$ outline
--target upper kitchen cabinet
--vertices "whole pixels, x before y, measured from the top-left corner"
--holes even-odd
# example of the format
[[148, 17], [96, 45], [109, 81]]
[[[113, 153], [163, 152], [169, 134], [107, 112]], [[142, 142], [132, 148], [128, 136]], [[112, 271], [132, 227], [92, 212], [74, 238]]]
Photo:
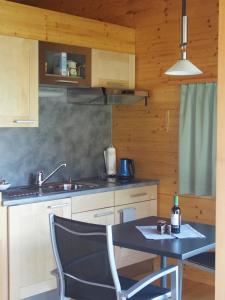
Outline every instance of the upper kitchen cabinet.
[[100, 50], [92, 49], [92, 87], [103, 87], [112, 88], [131, 89], [135, 89], [135, 55], [131, 54]]
[[38, 43], [37, 41], [20, 38], [4, 36], [0, 36], [0, 63], [1, 67], [0, 76], [0, 127], [38, 127]]
[[39, 78], [41, 84], [68, 84], [66, 83], [74, 84], [80, 86], [91, 86], [91, 49], [87, 48], [66, 45], [58, 44], [43, 42], [39, 42], [39, 58], [40, 62], [39, 67], [40, 67]]
[[39, 42], [40, 75], [39, 76], [41, 84], [72, 84], [76, 86], [93, 87], [122, 88], [120, 89], [133, 89], [135, 86], [135, 56], [131, 54], [122, 53], [88, 48], [43, 42]]

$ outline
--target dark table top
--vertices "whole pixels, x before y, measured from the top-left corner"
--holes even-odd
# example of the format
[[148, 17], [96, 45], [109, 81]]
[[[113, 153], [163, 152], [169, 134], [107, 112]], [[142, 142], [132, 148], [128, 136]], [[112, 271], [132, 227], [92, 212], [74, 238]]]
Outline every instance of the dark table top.
[[215, 226], [210, 225], [187, 222], [184, 221], [183, 224], [189, 224], [201, 233], [207, 237], [205, 238], [174, 239], [170, 240], [153, 240], [145, 239], [139, 230], [136, 229], [136, 226], [156, 225], [158, 220], [161, 219], [168, 220], [164, 218], [154, 217], [149, 217], [113, 226], [113, 237], [114, 245], [139, 251], [146, 252], [162, 256], [170, 257], [182, 260], [186, 259], [193, 256], [209, 250], [215, 248]]

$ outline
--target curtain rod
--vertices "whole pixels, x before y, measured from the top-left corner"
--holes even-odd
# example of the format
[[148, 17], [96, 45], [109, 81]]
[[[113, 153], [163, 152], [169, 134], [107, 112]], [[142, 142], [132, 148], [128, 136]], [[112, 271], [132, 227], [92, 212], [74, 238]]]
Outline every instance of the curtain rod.
[[208, 78], [200, 79], [192, 78], [194, 79], [178, 80], [170, 80], [166, 82], [170, 85], [179, 85], [183, 84], [200, 83], [217, 83], [218, 78]]

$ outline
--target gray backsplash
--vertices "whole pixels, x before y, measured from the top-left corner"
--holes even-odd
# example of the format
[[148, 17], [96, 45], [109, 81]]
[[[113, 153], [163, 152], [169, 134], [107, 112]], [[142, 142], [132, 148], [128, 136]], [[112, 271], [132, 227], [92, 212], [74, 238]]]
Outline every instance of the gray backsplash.
[[32, 181], [38, 170], [43, 170], [45, 175], [52, 171], [59, 163], [66, 162], [68, 167], [60, 170], [56, 176], [52, 177], [52, 181], [66, 179], [70, 177], [74, 179], [83, 178], [102, 175], [104, 168], [103, 151], [111, 142], [111, 106], [93, 105], [76, 105], [67, 103], [66, 97], [62, 96], [63, 97], [39, 98], [39, 128], [0, 128], [0, 179], [4, 179], [10, 182], [13, 186], [20, 185], [25, 185]]

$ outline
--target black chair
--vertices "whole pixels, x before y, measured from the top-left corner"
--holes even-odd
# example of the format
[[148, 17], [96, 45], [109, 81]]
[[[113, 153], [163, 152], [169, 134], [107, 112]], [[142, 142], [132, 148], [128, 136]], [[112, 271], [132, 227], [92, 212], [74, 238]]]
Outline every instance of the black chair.
[[191, 266], [192, 267], [198, 268], [209, 272], [215, 272], [215, 252], [205, 252], [200, 254], [199, 254], [192, 257], [184, 261], [183, 263]]
[[[138, 282], [134, 280], [118, 276], [115, 263], [114, 256], [112, 238], [112, 229], [110, 225], [98, 225], [81, 222], [50, 215], [50, 223], [52, 244], [58, 272], [60, 289], [60, 300], [64, 300], [70, 298], [78, 300], [123, 300], [127, 299], [136, 300], [165, 299], [169, 298], [174, 300], [178, 298], [178, 266], [171, 266], [147, 276]], [[167, 289], [150, 283], [169, 274], [171, 275], [171, 288]]]

